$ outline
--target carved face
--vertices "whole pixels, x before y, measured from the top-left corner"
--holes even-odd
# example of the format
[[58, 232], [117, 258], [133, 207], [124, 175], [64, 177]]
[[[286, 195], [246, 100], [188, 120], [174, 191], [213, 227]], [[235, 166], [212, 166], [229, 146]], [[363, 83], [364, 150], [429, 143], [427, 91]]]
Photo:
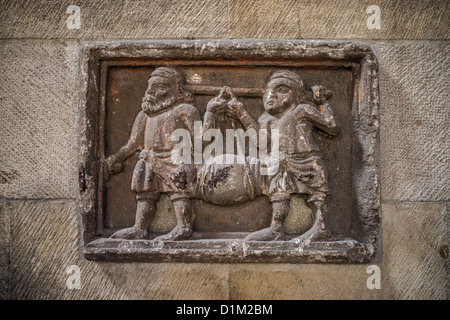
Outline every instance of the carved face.
[[146, 114], [151, 115], [174, 105], [177, 100], [177, 95], [176, 84], [169, 80], [169, 79], [157, 76], [152, 76], [149, 80], [147, 89], [144, 96], [142, 100], [141, 108]]
[[265, 91], [263, 98], [263, 104], [266, 111], [271, 114], [275, 114], [283, 111], [290, 107], [292, 104], [296, 103], [295, 98], [294, 98], [297, 94], [296, 90], [289, 79], [283, 78], [274, 78], [268, 82], [266, 86]]

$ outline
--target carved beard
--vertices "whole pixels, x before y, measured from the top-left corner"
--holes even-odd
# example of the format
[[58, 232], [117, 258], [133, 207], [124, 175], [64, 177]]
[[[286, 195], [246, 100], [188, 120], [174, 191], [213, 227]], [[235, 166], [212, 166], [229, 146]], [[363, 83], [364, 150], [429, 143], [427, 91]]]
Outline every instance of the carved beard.
[[141, 106], [142, 110], [148, 115], [151, 116], [157, 113], [174, 105], [177, 100], [176, 96], [171, 96], [161, 101], [156, 101], [147, 99], [143, 99]]

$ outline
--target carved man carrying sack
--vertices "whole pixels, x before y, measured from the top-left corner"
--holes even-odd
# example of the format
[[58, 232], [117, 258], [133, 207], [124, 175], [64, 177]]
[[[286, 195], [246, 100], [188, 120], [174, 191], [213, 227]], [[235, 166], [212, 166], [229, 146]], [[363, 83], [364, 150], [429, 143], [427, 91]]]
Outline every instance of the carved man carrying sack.
[[[245, 239], [251, 241], [261, 241], [284, 240], [285, 233], [283, 223], [289, 212], [289, 200], [291, 194], [307, 194], [307, 204], [313, 209], [315, 217], [313, 227], [296, 241], [316, 240], [330, 237], [330, 232], [326, 226], [324, 217], [325, 201], [329, 192], [328, 173], [319, 148], [313, 136], [313, 127], [320, 129], [332, 136], [337, 134], [339, 130], [332, 110], [327, 101], [332, 93], [319, 85], [312, 87], [314, 101], [317, 105], [305, 103], [306, 94], [303, 82], [296, 73], [284, 69], [273, 73], [268, 80], [263, 98], [264, 113], [259, 117], [258, 122], [254, 121], [241, 103], [233, 95], [231, 100], [227, 101], [223, 99], [215, 102], [217, 109], [240, 121], [245, 129], [265, 129], [269, 132], [273, 129], [277, 129], [279, 134], [279, 152], [273, 153], [266, 159], [247, 159], [245, 166], [246, 170], [239, 170], [236, 165], [228, 166], [230, 172], [241, 172], [240, 177], [231, 177], [230, 180], [238, 181], [247, 186], [245, 191], [252, 190], [253, 196], [262, 195], [268, 196], [272, 206], [272, 222], [270, 227], [251, 234]], [[268, 162], [272, 157], [278, 164], [278, 169], [275, 173], [267, 175], [260, 175], [261, 166], [271, 166]], [[213, 161], [201, 170], [212, 176], [217, 168], [223, 171], [228, 167], [216, 165]], [[209, 198], [213, 199], [215, 194], [227, 193], [223, 185], [209, 191]], [[203, 200], [206, 194], [202, 194]]]
[[136, 194], [137, 204], [135, 223], [133, 227], [121, 230], [112, 235], [113, 238], [138, 239], [148, 238], [148, 225], [156, 210], [156, 203], [161, 193], [167, 193], [172, 200], [177, 220], [177, 226], [169, 233], [160, 237], [161, 240], [176, 240], [189, 237], [192, 233], [192, 218], [191, 193], [194, 174], [193, 162], [176, 164], [171, 159], [172, 151], [178, 143], [171, 140], [171, 133], [178, 129], [185, 129], [193, 136], [194, 121], [201, 121], [198, 110], [190, 104], [184, 102], [186, 95], [183, 88], [183, 76], [174, 68], [160, 67], [152, 72], [145, 95], [142, 100], [141, 109], [134, 122], [128, 143], [106, 161], [108, 171], [113, 173], [120, 171], [124, 160], [140, 150], [139, 159], [133, 173], [131, 188]]
[[[284, 240], [285, 235], [283, 223], [289, 211], [290, 194], [307, 194], [307, 202], [314, 211], [315, 220], [311, 229], [296, 240], [314, 240], [331, 236], [324, 220], [325, 201], [329, 192], [328, 175], [320, 150], [313, 136], [313, 127], [320, 129], [331, 135], [336, 135], [339, 131], [333, 112], [327, 101], [331, 93], [322, 87], [316, 86], [312, 88], [315, 103], [305, 103], [306, 92], [301, 78], [295, 73], [285, 70], [274, 72], [267, 82], [263, 99], [264, 112], [256, 123], [230, 90], [224, 90], [208, 104], [202, 131], [211, 126], [214, 115], [224, 113], [240, 122], [245, 129], [265, 129], [269, 132], [274, 129], [279, 131], [279, 152], [270, 154], [264, 159], [246, 157], [242, 164], [235, 160], [232, 165], [223, 162], [224, 155], [210, 158], [197, 168], [192, 165], [192, 149], [189, 154], [190, 162], [174, 163], [172, 156], [178, 142], [171, 139], [171, 134], [178, 129], [186, 129], [193, 139], [194, 131], [194, 121], [201, 121], [196, 107], [184, 102], [186, 95], [183, 89], [183, 77], [174, 69], [161, 67], [155, 70], [150, 77], [147, 91], [142, 102], [142, 110], [136, 117], [128, 143], [106, 161], [109, 172], [119, 171], [124, 160], [138, 150], [142, 150], [133, 174], [132, 187], [138, 201], [135, 226], [118, 231], [112, 237], [131, 239], [142, 239], [148, 236], [147, 228], [156, 208], [155, 204], [161, 192], [167, 193], [173, 202], [178, 224], [171, 232], [155, 239], [166, 240], [184, 239], [191, 236], [193, 215], [190, 198], [195, 198], [221, 205], [225, 205], [253, 200], [257, 196], [264, 195], [268, 197], [272, 207], [272, 223], [268, 228], [251, 233], [245, 240], [261, 241]], [[272, 166], [269, 160], [276, 160], [278, 169], [267, 175], [261, 173], [261, 168]], [[184, 160], [186, 155], [180, 155]]]

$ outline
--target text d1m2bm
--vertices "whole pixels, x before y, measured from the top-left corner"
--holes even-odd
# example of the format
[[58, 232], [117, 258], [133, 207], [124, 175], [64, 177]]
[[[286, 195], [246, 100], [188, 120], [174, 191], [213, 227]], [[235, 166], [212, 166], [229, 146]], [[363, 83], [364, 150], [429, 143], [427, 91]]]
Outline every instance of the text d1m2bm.
[[268, 315], [272, 314], [272, 305], [244, 304], [243, 305], [233, 304], [227, 305], [221, 304], [220, 308], [206, 307], [193, 307], [183, 304], [183, 306], [177, 307], [176, 314], [179, 315], [202, 315], [206, 318], [209, 314], [236, 315], [261, 315], [265, 314]]

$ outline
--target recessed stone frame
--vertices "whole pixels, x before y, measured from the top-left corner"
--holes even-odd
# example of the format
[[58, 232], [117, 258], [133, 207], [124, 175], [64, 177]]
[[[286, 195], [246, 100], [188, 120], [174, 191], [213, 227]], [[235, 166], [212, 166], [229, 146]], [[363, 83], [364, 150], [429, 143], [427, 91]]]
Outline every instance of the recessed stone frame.
[[[79, 167], [79, 212], [82, 218], [83, 254], [88, 260], [103, 261], [118, 261], [242, 263], [367, 263], [377, 254], [380, 229], [379, 139], [379, 111], [378, 68], [376, 58], [370, 46], [361, 43], [334, 41], [260, 40], [179, 40], [159, 41], [131, 41], [87, 42], [83, 44], [81, 56], [81, 79]], [[305, 74], [307, 86], [329, 81], [333, 92], [352, 92], [347, 106], [332, 105], [342, 111], [337, 113], [346, 129], [347, 148], [335, 147], [339, 155], [346, 154], [348, 167], [343, 177], [338, 175], [332, 164], [331, 169], [334, 174], [335, 194], [346, 194], [342, 197], [335, 197], [332, 201], [334, 208], [343, 208], [331, 218], [335, 236], [331, 240], [297, 244], [291, 241], [274, 241], [268, 242], [246, 241], [236, 232], [216, 232], [216, 237], [196, 238], [180, 241], [131, 240], [111, 239], [105, 223], [105, 186], [102, 162], [105, 156], [105, 149], [108, 76], [112, 68], [154, 68], [159, 66], [170, 66], [180, 68], [226, 68], [260, 70], [291, 69]], [[339, 73], [345, 74], [348, 83], [340, 81]], [[345, 184], [345, 193], [339, 187], [339, 182]], [[334, 159], [325, 158], [330, 164]]]

